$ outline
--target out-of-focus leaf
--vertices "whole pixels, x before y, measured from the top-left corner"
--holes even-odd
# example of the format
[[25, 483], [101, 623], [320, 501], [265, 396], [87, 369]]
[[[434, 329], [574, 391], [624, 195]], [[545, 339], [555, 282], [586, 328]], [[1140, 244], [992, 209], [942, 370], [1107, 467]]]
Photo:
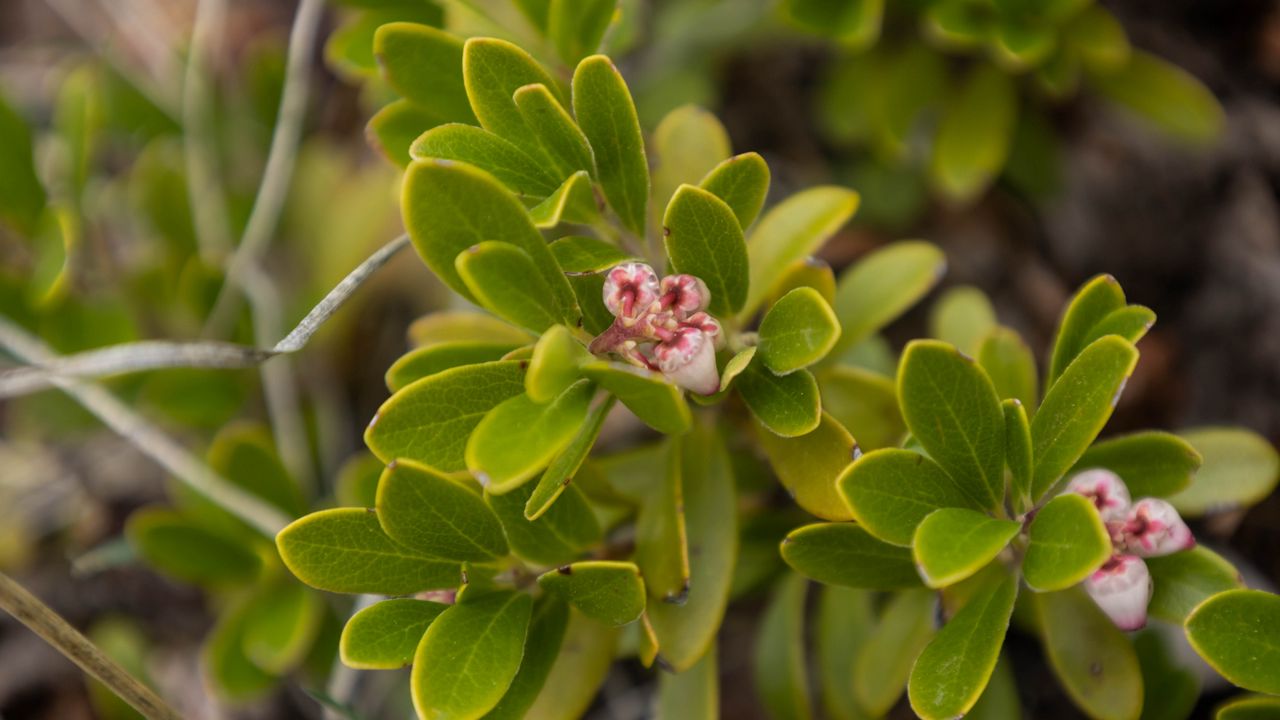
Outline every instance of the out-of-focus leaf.
[[690, 668], [680, 673], [662, 673], [659, 677], [657, 720], [718, 720], [720, 716], [720, 688], [718, 670], [717, 648], [713, 644], [703, 657]]
[[126, 529], [126, 535], [134, 549], [143, 560], [165, 574], [184, 581], [211, 587], [226, 587], [247, 584], [258, 576], [263, 563], [252, 547], [248, 547], [235, 540], [209, 530], [173, 511], [159, 508], [136, 511], [129, 519]]
[[1169, 433], [1157, 431], [1144, 431], [1111, 438], [1094, 444], [1077, 461], [1071, 472], [1081, 471], [1092, 468], [1105, 468], [1119, 475], [1134, 498], [1149, 496], [1166, 497], [1174, 494], [1188, 486], [1202, 463], [1202, 457], [1188, 441]]
[[1200, 679], [1194, 671], [1175, 660], [1172, 649], [1156, 629], [1147, 629], [1135, 635], [1134, 645], [1138, 655], [1143, 678], [1144, 698], [1140, 720], [1186, 720], [1190, 717], [1200, 693]]
[[1242, 587], [1243, 581], [1239, 572], [1227, 561], [1201, 545], [1188, 550], [1164, 556], [1145, 559], [1153, 582], [1153, 594], [1147, 609], [1151, 615], [1181, 625], [1195, 607], [1208, 598], [1218, 593]]
[[0, 218], [9, 222], [20, 232], [31, 235], [35, 232], [46, 201], [46, 195], [35, 170], [32, 141], [30, 132], [21, 115], [0, 95]]
[[247, 611], [243, 647], [246, 657], [268, 673], [282, 675], [297, 667], [305, 658], [319, 629], [325, 608], [321, 596], [293, 580], [267, 585], [255, 599]]
[[1280, 455], [1268, 441], [1254, 432], [1238, 428], [1219, 428], [1207, 427], [1184, 431], [1181, 435], [1202, 456], [1203, 462], [1187, 487], [1168, 499], [1183, 515], [1198, 516], [1211, 512], [1256, 504], [1268, 496], [1280, 481]]
[[[683, 184], [697, 185], [706, 176], [730, 157], [731, 147], [727, 132], [715, 115], [696, 105], [683, 105], [668, 113], [656, 127], [652, 136], [652, 145], [656, 159], [653, 175], [653, 196], [655, 213], [665, 208], [678, 188]], [[719, 196], [715, 191], [704, 187], [708, 191]]]
[[558, 598], [547, 594], [535, 601], [519, 670], [499, 704], [484, 716], [484, 720], [519, 720], [524, 717], [542, 690], [560, 653], [569, 621], [570, 611], [568, 605]]
[[934, 187], [956, 202], [970, 202], [985, 191], [1004, 166], [1017, 117], [1017, 92], [1010, 77], [998, 69], [990, 66], [977, 66], [949, 100], [934, 143], [930, 172]]
[[1090, 716], [1102, 720], [1132, 720], [1140, 715], [1143, 693], [1141, 671], [1132, 643], [1079, 587], [1057, 592], [1036, 594], [1030, 598], [1037, 606], [1042, 641], [1051, 666], [1073, 702]]
[[202, 666], [217, 694], [228, 701], [241, 702], [260, 696], [276, 683], [276, 678], [259, 667], [248, 658], [244, 651], [249, 614], [255, 597], [250, 593], [235, 599], [221, 615], [205, 642], [201, 651]]
[[764, 427], [756, 433], [757, 439], [776, 476], [801, 508], [818, 517], [829, 520], [842, 521], [852, 519], [852, 515], [838, 491], [836, 482], [854, 457], [857, 445], [855, 440], [831, 415], [821, 414], [818, 426], [808, 433], [795, 437], [783, 437]]
[[889, 245], [864, 257], [841, 275], [837, 288], [834, 308], [842, 328], [842, 334], [834, 352], [840, 352], [864, 340], [896, 318], [920, 300], [940, 279], [946, 268], [946, 256], [934, 245], [921, 241], [905, 241]]
[[397, 92], [441, 121], [472, 123], [476, 122], [463, 82], [463, 43], [461, 39], [439, 29], [415, 23], [398, 22], [381, 25], [374, 35], [373, 51], [389, 83]]
[[636, 561], [645, 577], [647, 590], [654, 599], [671, 604], [680, 604], [685, 602], [689, 588], [690, 569], [683, 489], [683, 440], [670, 440], [667, 446], [660, 486], [654, 489], [645, 497], [636, 521]]
[[1030, 415], [1034, 413], [1039, 397], [1038, 376], [1034, 355], [1018, 333], [1010, 328], [996, 326], [980, 341], [976, 356], [979, 366], [986, 372], [1001, 399], [1017, 399]]
[[486, 500], [501, 520], [512, 552], [520, 558], [531, 564], [550, 567], [566, 564], [578, 558], [585, 550], [600, 541], [601, 527], [588, 501], [575, 484], [566, 486], [556, 502], [548, 507], [536, 520], [527, 520], [524, 513], [534, 489], [530, 483], [502, 495], [487, 495]]
[[873, 607], [874, 594], [869, 591], [829, 586], [820, 588], [818, 612], [813, 635], [816, 646], [819, 686], [824, 708], [831, 720], [865, 720], [870, 717], [859, 705], [854, 695], [852, 679], [857, 653], [869, 637], [875, 622]]
[[541, 690], [532, 706], [524, 716], [526, 720], [561, 720], [580, 716], [585, 713], [598, 691], [612, 665], [619, 632], [588, 618], [575, 611], [570, 614], [569, 623], [561, 644], [562, 650], [555, 660]]
[[777, 586], [766, 609], [757, 635], [755, 651], [755, 684], [765, 707], [775, 720], [806, 720], [814, 715], [809, 695], [804, 633], [805, 600], [808, 583], [803, 577], [794, 574], [787, 577]]
[[934, 616], [935, 610], [934, 593], [924, 590], [908, 590], [892, 596], [866, 642], [858, 652], [853, 675], [853, 685], [856, 698], [863, 709], [873, 717], [882, 717], [894, 706], [906, 688], [911, 669], [917, 658], [935, 634]]
[[788, 0], [784, 5], [788, 16], [792, 21], [804, 29], [831, 37], [855, 51], [869, 47], [879, 38], [884, 8], [884, 0], [854, 0], [850, 2], [838, 0]]
[[547, 34], [561, 59], [568, 65], [575, 65], [584, 57], [597, 51], [617, 9], [618, 0], [550, 0], [548, 9]]
[[1190, 74], [1178, 67], [1147, 53], [1133, 52], [1124, 66], [1114, 70], [1095, 74], [1092, 78], [1093, 83], [1106, 97], [1130, 110], [1173, 138], [1190, 144], [1205, 145], [1220, 136], [1225, 124], [1225, 114], [1213, 93]]
[[962, 352], [976, 358], [983, 339], [996, 327], [995, 311], [985, 293], [977, 287], [962, 285], [950, 288], [943, 293], [932, 306], [929, 317], [929, 331], [931, 336], [954, 345]]
[[862, 368], [844, 365], [836, 365], [819, 369], [816, 374], [819, 383], [823, 410], [828, 413], [852, 434], [861, 450], [866, 451], [898, 445], [906, 430], [897, 401], [896, 387], [893, 379]]

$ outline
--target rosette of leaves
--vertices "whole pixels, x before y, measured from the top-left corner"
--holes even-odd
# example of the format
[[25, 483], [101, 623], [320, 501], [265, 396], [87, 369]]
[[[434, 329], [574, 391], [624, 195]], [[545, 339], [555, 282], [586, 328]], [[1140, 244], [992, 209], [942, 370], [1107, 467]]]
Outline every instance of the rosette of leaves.
[[[848, 431], [822, 408], [820, 369], [859, 347], [928, 291], [942, 274], [942, 253], [923, 241], [897, 243], [871, 255], [837, 278], [814, 254], [856, 212], [858, 194], [833, 185], [801, 191], [762, 213], [769, 182], [769, 169], [759, 154], [732, 154], [725, 129], [706, 111], [686, 106], [666, 116], [646, 143], [626, 83], [607, 57], [593, 54], [578, 62], [567, 85], [517, 45], [490, 37], [457, 38], [429, 26], [391, 23], [373, 33], [387, 77], [415, 77], [441, 97], [455, 91], [456, 122], [422, 124], [407, 149], [401, 213], [417, 253], [444, 284], [478, 309], [441, 312], [419, 319], [408, 331], [414, 348], [386, 372], [390, 396], [365, 431], [365, 443], [385, 466], [371, 507], [325, 510], [297, 520], [277, 537], [284, 563], [304, 582], [322, 590], [396, 597], [372, 605], [349, 620], [341, 644], [342, 659], [354, 668], [412, 667], [413, 700], [422, 717], [539, 716], [539, 707], [553, 702], [557, 716], [574, 716], [587, 706], [610, 663], [624, 626], [643, 665], [659, 662], [683, 679], [663, 682], [665, 694], [715, 686], [713, 642], [735, 582], [739, 519], [734, 457], [755, 452], [755, 437], [783, 484], [811, 511], [835, 520], [850, 517], [833, 484], [855, 447]], [[607, 273], [638, 261], [706, 290], [705, 308], [720, 330], [711, 393], [690, 393], [631, 354], [589, 348], [618, 322], [604, 301]], [[640, 446], [621, 453], [593, 452], [610, 417]], [[763, 567], [776, 568], [772, 534]]]
[[[1017, 698], [1000, 652], [1012, 619], [1039, 638], [1053, 671], [1074, 703], [1092, 718], [1137, 718], [1146, 703], [1166, 717], [1186, 717], [1199, 690], [1194, 675], [1169, 662], [1157, 639], [1123, 633], [1081, 588], [1111, 558], [1117, 525], [1104, 523], [1094, 502], [1063, 490], [1065, 480], [1084, 469], [1101, 468], [1121, 477], [1135, 496], [1162, 498], [1190, 518], [1217, 508], [1249, 506], [1275, 489], [1280, 461], [1265, 440], [1246, 430], [1219, 428], [1170, 433], [1149, 430], [1097, 440], [1139, 356], [1134, 345], [1155, 322], [1150, 309], [1128, 304], [1116, 280], [1101, 275], [1082, 286], [1062, 316], [1046, 374], [1039, 376], [1033, 355], [1015, 331], [997, 324], [986, 298], [970, 287], [946, 293], [934, 309], [931, 326], [943, 339], [910, 342], [899, 363], [895, 390], [905, 432], [897, 444], [865, 452], [844, 470], [835, 484], [855, 522], [813, 524], [796, 529], [781, 544], [782, 557], [800, 574], [826, 584], [819, 616], [819, 667], [825, 682], [852, 678], [852, 685], [824, 688], [823, 699], [836, 715], [887, 713], [906, 689], [913, 711], [925, 718], [1017, 716]], [[1277, 665], [1252, 663], [1245, 658], [1272, 657], [1278, 635], [1276, 596], [1241, 588], [1240, 574], [1225, 559], [1202, 546], [1147, 559], [1153, 590], [1144, 614], [1183, 627], [1194, 648], [1229, 680], [1253, 691], [1276, 693]], [[789, 675], [768, 664], [777, 691], [772, 704], [807, 702], [802, 666], [793, 666]], [[798, 635], [804, 583], [798, 577], [782, 588], [769, 613], [792, 617], [788, 632]], [[870, 592], [893, 591], [877, 612]], [[763, 633], [778, 631], [767, 619]]]
[[1048, 195], [1057, 185], [1057, 138], [1045, 114], [1045, 104], [1067, 101], [1087, 88], [1132, 112], [1172, 138], [1196, 146], [1217, 138], [1223, 124], [1223, 111], [1210, 91], [1186, 72], [1150, 54], [1132, 48], [1123, 27], [1107, 9], [1088, 0], [1040, 2], [1025, 0], [953, 0], [895, 5], [873, 0], [787, 0], [784, 7], [792, 24], [834, 40], [842, 54], [829, 69], [820, 98], [820, 114], [830, 138], [870, 149], [872, 159], [857, 167], [856, 176], [878, 178], [885, 191], [868, 197], [869, 207], [888, 218], [909, 217], [922, 200], [921, 175], [936, 192], [955, 203], [975, 201], [1002, 174], [1022, 190], [1036, 196]]
[[[320, 594], [297, 581], [283, 566], [272, 539], [186, 486], [175, 483], [170, 485], [173, 507], [146, 507], [131, 514], [124, 533], [135, 554], [146, 564], [173, 580], [197, 586], [217, 600], [217, 619], [202, 648], [203, 668], [214, 691], [233, 703], [261, 697], [286, 676], [300, 670], [314, 680], [326, 675], [336, 637], [336, 621]], [[231, 482], [293, 518], [304, 514], [307, 508], [303, 492], [281, 462], [266, 428], [246, 422], [228, 426], [216, 436], [206, 456], [210, 467]]]

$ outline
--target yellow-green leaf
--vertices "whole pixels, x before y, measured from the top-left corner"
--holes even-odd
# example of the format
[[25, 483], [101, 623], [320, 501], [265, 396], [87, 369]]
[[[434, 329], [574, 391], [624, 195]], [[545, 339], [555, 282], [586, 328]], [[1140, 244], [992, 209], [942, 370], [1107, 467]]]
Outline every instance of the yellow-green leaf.
[[[1015, 521], [994, 519], [982, 513], [961, 508], [944, 508], [932, 512], [917, 526], [912, 544], [913, 558], [928, 587], [941, 588], [958, 583], [980, 570], [997, 556], [1021, 530], [1021, 524]], [[969, 701], [976, 701], [977, 693]]]
[[793, 574], [783, 579], [774, 592], [761, 622], [755, 650], [755, 682], [766, 709], [774, 720], [807, 720], [813, 716], [809, 688], [804, 638], [805, 599], [808, 583], [804, 578]]
[[783, 375], [814, 364], [824, 358], [835, 345], [840, 335], [840, 326], [835, 314], [818, 291], [807, 287], [800, 287], [782, 296], [767, 312], [759, 327], [759, 350], [762, 362], [776, 374]]
[[518, 395], [505, 401], [487, 413], [474, 430], [467, 442], [465, 454], [467, 467], [490, 493], [503, 494], [528, 481], [544, 469], [573, 439], [586, 417], [595, 388], [591, 382], [583, 380], [574, 383], [545, 405], [539, 405], [526, 394]]
[[611, 61], [603, 55], [594, 55], [583, 60], [576, 68], [573, 79], [573, 109], [579, 125], [593, 150], [598, 174], [597, 178], [610, 205], [626, 227], [637, 236], [644, 237], [646, 208], [649, 194], [649, 174], [643, 139], [631, 95], [623, 78]]
[[849, 587], [886, 590], [919, 587], [920, 580], [913, 562], [911, 550], [886, 543], [873, 537], [862, 527], [854, 523], [819, 523], [801, 527], [788, 534], [782, 542], [780, 551], [784, 561], [794, 569], [807, 577], [825, 584]]
[[709, 313], [719, 317], [729, 317], [741, 308], [747, 297], [749, 277], [747, 250], [741, 227], [731, 208], [712, 193], [691, 185], [682, 185], [676, 191], [667, 207], [663, 220], [664, 243], [673, 271], [697, 276], [706, 283], [710, 294]]
[[748, 316], [755, 311], [763, 300], [771, 295], [782, 271], [793, 263], [814, 254], [823, 244], [853, 216], [859, 205], [859, 195], [849, 189], [833, 186], [818, 186], [793, 195], [772, 208], [757, 224], [747, 242], [750, 272], [748, 295], [740, 315]]
[[484, 502], [480, 494], [460, 481], [454, 481], [412, 461], [400, 459], [389, 464], [379, 483], [376, 502], [378, 520], [389, 538], [425, 554], [449, 560], [478, 562], [492, 560], [507, 554], [507, 543], [499, 520]]
[[934, 245], [921, 241], [904, 241], [889, 245], [864, 257], [843, 273], [838, 282], [834, 307], [843, 330], [835, 351], [840, 352], [865, 340], [911, 307], [933, 288], [946, 269], [946, 256]]
[[1103, 565], [1113, 552], [1109, 533], [1091, 500], [1081, 495], [1067, 493], [1053, 499], [1038, 511], [1028, 530], [1029, 543], [1023, 561], [1023, 571], [1028, 587], [1041, 592], [1061, 590], [1078, 584]]
[[624, 625], [636, 621], [644, 611], [646, 603], [645, 584], [636, 565], [629, 562], [603, 561], [581, 561], [546, 572], [538, 577], [539, 586], [551, 593], [561, 596], [571, 605], [588, 617], [613, 625]]
[[347, 622], [340, 637], [339, 650], [342, 662], [348, 666], [359, 669], [397, 669], [410, 664], [425, 631], [436, 618], [450, 606], [444, 604], [411, 598], [398, 598], [378, 602], [355, 613]]

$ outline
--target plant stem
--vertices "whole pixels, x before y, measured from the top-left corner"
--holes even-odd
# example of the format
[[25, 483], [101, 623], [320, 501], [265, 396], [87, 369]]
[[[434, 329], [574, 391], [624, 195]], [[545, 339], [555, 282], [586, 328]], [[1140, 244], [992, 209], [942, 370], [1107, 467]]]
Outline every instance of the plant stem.
[[[285, 515], [259, 498], [226, 480], [189, 452], [100, 386], [54, 375], [50, 382], [72, 397], [109, 427], [185, 484], [257, 529], [272, 539], [290, 521]], [[46, 364], [57, 358], [44, 343], [4, 317], [0, 315], [0, 347], [9, 351], [21, 361], [33, 364]]]
[[149, 720], [180, 720], [180, 715], [150, 689], [129, 674], [60, 616], [4, 573], [0, 573], [0, 607], [42, 638], [87, 673], [103, 683], [122, 699]]

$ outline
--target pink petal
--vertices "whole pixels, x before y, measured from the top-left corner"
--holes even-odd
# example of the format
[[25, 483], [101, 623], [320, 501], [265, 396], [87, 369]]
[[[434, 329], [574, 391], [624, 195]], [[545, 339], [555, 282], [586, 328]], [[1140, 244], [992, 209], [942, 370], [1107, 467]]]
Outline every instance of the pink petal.
[[1122, 520], [1129, 508], [1131, 500], [1128, 488], [1120, 477], [1112, 471], [1104, 469], [1092, 469], [1074, 475], [1065, 490], [1082, 495], [1092, 500], [1097, 508], [1104, 522]]
[[603, 289], [603, 301], [608, 310], [617, 317], [634, 319], [649, 310], [650, 306], [658, 299], [659, 283], [657, 275], [648, 264], [632, 262], [617, 265], [607, 273]]
[[663, 277], [660, 284], [661, 304], [662, 308], [668, 308], [676, 314], [677, 319], [683, 319], [706, 308], [710, 300], [710, 293], [704, 281], [694, 275], [678, 274]]
[[679, 386], [704, 395], [711, 395], [718, 391], [720, 381], [716, 364], [714, 340], [698, 328], [681, 327], [671, 339], [655, 346], [654, 353], [659, 369], [672, 382]]
[[1129, 555], [1115, 555], [1106, 564], [1083, 582], [1085, 591], [1104, 612], [1120, 629], [1128, 631], [1140, 629], [1145, 626], [1147, 618], [1147, 608], [1152, 592], [1152, 581], [1146, 565], [1140, 558]]
[[1153, 557], [1166, 555], [1188, 549], [1195, 545], [1195, 538], [1174, 507], [1166, 501], [1155, 498], [1143, 498], [1133, 505], [1119, 528], [1119, 539], [1124, 551], [1140, 557]]

